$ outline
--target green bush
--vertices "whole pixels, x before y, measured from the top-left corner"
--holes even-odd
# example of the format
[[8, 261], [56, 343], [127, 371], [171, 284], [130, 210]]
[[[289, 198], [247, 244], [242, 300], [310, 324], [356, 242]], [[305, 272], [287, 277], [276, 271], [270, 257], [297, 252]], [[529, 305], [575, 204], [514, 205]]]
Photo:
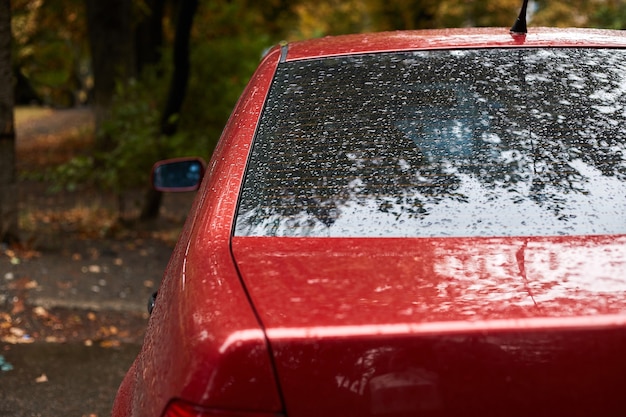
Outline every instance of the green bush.
[[236, 37], [226, 37], [214, 39], [193, 46], [191, 70], [188, 90], [180, 120], [180, 130], [187, 135], [186, 144], [182, 146], [188, 151], [200, 156], [209, 157], [236, 102], [255, 69], [259, 63], [264, 49], [268, 47], [270, 41], [265, 37], [259, 36], [254, 38]]
[[144, 74], [140, 80], [118, 85], [108, 116], [97, 135], [96, 145], [90, 154], [77, 157], [53, 170], [50, 179], [60, 187], [73, 191], [81, 186], [93, 186], [119, 195], [129, 190], [147, 186], [152, 164], [160, 159], [191, 155], [200, 156], [208, 159], [238, 98], [261, 58], [261, 53], [268, 43], [262, 37], [244, 41], [239, 38], [222, 38], [195, 46], [192, 59], [192, 66], [186, 98], [180, 115], [174, 115], [180, 127], [174, 136], [163, 136], [160, 132], [160, 118], [167, 86], [162, 80], [170, 77], [156, 77], [156, 71]]
[[159, 115], [158, 98], [154, 94], [157, 88], [154, 77], [146, 77], [147, 81], [140, 82], [134, 81], [127, 84], [118, 84], [112, 105], [107, 118], [96, 135], [96, 144], [90, 154], [73, 158], [68, 162], [57, 167], [50, 173], [51, 180], [60, 188], [74, 190], [82, 186], [92, 186], [119, 194], [130, 189], [146, 186], [151, 165], [167, 153], [167, 143], [159, 134]]

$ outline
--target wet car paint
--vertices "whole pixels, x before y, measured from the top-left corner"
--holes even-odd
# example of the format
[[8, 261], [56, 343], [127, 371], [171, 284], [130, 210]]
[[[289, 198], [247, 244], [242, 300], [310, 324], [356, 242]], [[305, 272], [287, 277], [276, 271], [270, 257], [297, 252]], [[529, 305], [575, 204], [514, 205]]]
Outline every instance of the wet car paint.
[[271, 344], [288, 415], [296, 416], [391, 415], [593, 415], [616, 416], [626, 412], [626, 401], [617, 388], [626, 382], [626, 363], [621, 356], [626, 338], [626, 278], [620, 273], [626, 269], [626, 236], [590, 236], [586, 237], [441, 239], [355, 239], [233, 238], [233, 252]]
[[[610, 266], [624, 272], [623, 237], [552, 239], [455, 240], [447, 243], [432, 239], [408, 247], [386, 240], [350, 241], [342, 251], [323, 243], [281, 239], [233, 238], [234, 261], [230, 243], [238, 195], [257, 121], [282, 51], [277, 47], [267, 56], [238, 103], [209, 164], [208, 172], [165, 274], [142, 350], [120, 388], [112, 416], [158, 416], [173, 397], [214, 409], [270, 412], [291, 415], [479, 415], [554, 415], [558, 408], [567, 415], [588, 415], [591, 409], [607, 415], [623, 415], [626, 411], [619, 387], [624, 387], [626, 371], [622, 353], [626, 344], [623, 288], [620, 280], [615, 289], [601, 294], [570, 289], [561, 297], [550, 291], [559, 285], [556, 276], [582, 276], [575, 271], [578, 259], [592, 272], [607, 265], [590, 261], [592, 255], [609, 253]], [[356, 274], [381, 270], [384, 260], [386, 272], [414, 280], [415, 269], [428, 280], [416, 286], [349, 279], [341, 286], [325, 280], [333, 276], [346, 280], [346, 259], [351, 259]], [[447, 284], [448, 305], [433, 306], [441, 296], [432, 276], [457, 277], [470, 266], [469, 276]], [[549, 32], [539, 46], [585, 43], [575, 36]], [[321, 54], [357, 53], [373, 47], [352, 37], [353, 47], [333, 46]], [[413, 304], [408, 295], [421, 288], [432, 311]], [[288, 52], [287, 59], [303, 59], [315, 46], [301, 45]], [[271, 276], [291, 271], [296, 280], [275, 286]], [[509, 37], [510, 47], [524, 41], [486, 30], [480, 33], [485, 47], [491, 35]], [[437, 47], [450, 48], [467, 33], [460, 31], [446, 45], [444, 33]], [[393, 50], [395, 40], [380, 37], [378, 49]], [[555, 265], [558, 272], [546, 278], [534, 270]], [[474, 287], [473, 278], [482, 277], [495, 266], [497, 273]], [[314, 260], [316, 265], [306, 267], [285, 257], [289, 254], [308, 262]], [[560, 249], [572, 248], [565, 260], [558, 258]], [[409, 323], [419, 317], [429, 331]], [[513, 290], [511, 295], [497, 288], [498, 282]], [[590, 43], [600, 44], [607, 39], [590, 37]], [[577, 314], [599, 312], [579, 321]], [[434, 252], [439, 245], [442, 257], [437, 263]], [[493, 289], [504, 298], [492, 301]], [[540, 313], [539, 305], [554, 315]], [[260, 255], [247, 251], [262, 248]], [[384, 304], [393, 308], [382, 314]], [[264, 271], [252, 262], [268, 266]], [[482, 313], [480, 320], [469, 311]], [[341, 298], [329, 300], [331, 293]]]
[[295, 42], [290, 44], [285, 60], [291, 60], [308, 59], [316, 55], [333, 56], [374, 52], [431, 49], [486, 48], [526, 47], [581, 46], [623, 47], [623, 40], [619, 36], [626, 36], [612, 33], [608, 37], [606, 32], [601, 30], [585, 29], [568, 29], [567, 33], [554, 28], [534, 28], [527, 34], [512, 34], [507, 30], [488, 28], [450, 28], [452, 29], [432, 30], [402, 31], [361, 35], [348, 35], [341, 37], [329, 37], [300, 42]]
[[397, 335], [360, 337], [350, 341], [343, 337], [317, 339], [309, 335], [298, 339], [286, 338], [272, 342], [284, 395], [286, 415], [309, 416], [379, 415], [394, 416], [551, 416], [557, 415], [578, 416], [621, 416], [626, 410], [626, 400], [620, 391], [626, 381], [626, 366], [622, 357], [625, 335], [622, 328], [608, 328], [570, 331], [559, 329], [532, 331], [469, 332], [454, 335], [438, 334], [415, 336]]
[[[202, 405], [222, 408], [279, 411], [281, 407], [264, 335], [247, 298], [231, 256], [229, 241], [237, 197], [251, 140], [279, 55], [275, 52], [266, 56], [266, 61], [274, 64], [261, 66], [255, 76], [256, 82], [244, 91], [207, 168], [207, 173], [164, 275], [155, 307], [150, 320], [142, 350], [121, 386], [112, 412], [112, 416], [159, 416], [171, 398], [182, 398]], [[175, 357], [176, 366], [171, 366]]]
[[268, 331], [275, 328], [378, 325], [402, 323], [425, 324], [440, 322], [466, 322], [498, 320], [521, 320], [531, 318], [560, 318], [626, 314], [626, 278], [622, 273], [626, 268], [626, 236], [586, 236], [580, 237], [453, 238], [378, 239], [370, 238], [288, 238], [234, 237], [232, 243], [235, 260], [263, 324]]

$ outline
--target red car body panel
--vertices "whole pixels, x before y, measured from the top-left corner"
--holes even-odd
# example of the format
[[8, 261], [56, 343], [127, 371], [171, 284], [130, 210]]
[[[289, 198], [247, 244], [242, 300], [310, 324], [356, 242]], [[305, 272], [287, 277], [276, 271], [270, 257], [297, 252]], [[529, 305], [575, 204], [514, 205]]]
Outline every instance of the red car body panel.
[[626, 339], [626, 236], [594, 236], [590, 237], [390, 239], [267, 238], [233, 237], [233, 253], [271, 344], [288, 416], [403, 415], [617, 415], [626, 412], [626, 400], [617, 387], [626, 385], [626, 361], [622, 358]]
[[483, 329], [471, 322], [503, 320], [515, 327], [525, 327], [524, 319], [585, 317], [592, 321], [603, 315], [626, 315], [626, 276], [620, 274], [626, 270], [626, 236], [588, 236], [584, 237], [490, 238], [289, 238], [233, 237], [233, 252], [244, 281], [268, 335], [276, 329], [291, 329], [365, 326], [412, 323], [408, 333], [420, 332], [420, 325], [437, 333], [445, 328], [432, 327], [433, 323], [459, 323], [460, 329]]
[[622, 390], [626, 381], [626, 367], [623, 357], [623, 348], [626, 341], [623, 328], [609, 327], [602, 329], [579, 329], [572, 331], [560, 328], [542, 330], [465, 332], [457, 334], [435, 333], [420, 335], [371, 333], [350, 339], [346, 337], [317, 338], [312, 334], [297, 339], [285, 338], [271, 342], [285, 402], [286, 414], [290, 416], [456, 416], [607, 416], [618, 417], [626, 413], [626, 401]]
[[626, 33], [615, 31], [530, 29], [527, 36], [512, 36], [507, 29], [479, 29], [407, 32], [328, 38], [276, 47], [265, 57], [236, 106], [208, 166], [207, 173], [163, 279], [142, 350], [119, 389], [112, 416], [160, 416], [170, 400], [178, 398], [211, 409], [284, 413], [291, 416], [387, 415], [556, 415], [626, 415], [626, 399], [621, 391], [626, 384], [626, 240], [625, 236], [444, 239], [320, 239], [232, 237], [237, 202], [254, 133], [273, 77], [279, 61], [378, 51], [443, 48], [581, 46], [626, 47]]
[[254, 76], [256, 81], [244, 91], [216, 149], [208, 166], [207, 173], [165, 273], [151, 317], [141, 352], [121, 385], [112, 416], [160, 416], [170, 399], [179, 398], [197, 404], [223, 409], [279, 411], [282, 407], [270, 361], [265, 336], [246, 295], [230, 252], [230, 237], [237, 199], [250, 144], [262, 106], [278, 60], [277, 53], [266, 56], [267, 65], [262, 65]]
[[511, 34], [507, 29], [497, 28], [467, 28], [465, 29], [452, 29], [405, 31], [340, 36], [323, 38], [289, 44], [286, 60], [308, 59], [317, 56], [345, 55], [363, 53], [431, 49], [495, 48], [522, 47], [592, 47], [596, 46], [609, 47], [623, 47], [626, 43], [626, 34], [618, 31], [611, 31], [609, 35], [607, 31], [587, 29], [570, 29], [566, 31], [549, 28], [532, 28], [527, 35]]

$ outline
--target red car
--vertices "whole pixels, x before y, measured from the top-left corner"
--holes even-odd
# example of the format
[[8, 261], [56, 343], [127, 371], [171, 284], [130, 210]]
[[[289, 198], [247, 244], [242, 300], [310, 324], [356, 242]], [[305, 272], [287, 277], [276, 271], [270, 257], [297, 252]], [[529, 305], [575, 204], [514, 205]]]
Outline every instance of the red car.
[[235, 108], [204, 176], [199, 161], [184, 159], [158, 164], [154, 178], [160, 189], [193, 189], [203, 177], [195, 203], [160, 285], [142, 349], [119, 389], [112, 416], [143, 416], [386, 416], [626, 416], [626, 31], [530, 28], [527, 34], [492, 28], [401, 32], [340, 36], [279, 45], [266, 55]]

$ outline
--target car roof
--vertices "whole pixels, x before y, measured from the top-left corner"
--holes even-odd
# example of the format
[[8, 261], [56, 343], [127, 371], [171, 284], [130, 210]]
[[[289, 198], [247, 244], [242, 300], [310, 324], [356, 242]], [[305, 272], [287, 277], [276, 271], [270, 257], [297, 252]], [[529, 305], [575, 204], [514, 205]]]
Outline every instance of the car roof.
[[282, 44], [282, 61], [286, 61], [355, 54], [413, 50], [518, 47], [626, 47], [626, 31], [602, 29], [562, 28], [530, 28], [527, 34], [512, 34], [508, 28], [462, 28], [458, 29], [444, 29], [401, 31], [333, 36]]

